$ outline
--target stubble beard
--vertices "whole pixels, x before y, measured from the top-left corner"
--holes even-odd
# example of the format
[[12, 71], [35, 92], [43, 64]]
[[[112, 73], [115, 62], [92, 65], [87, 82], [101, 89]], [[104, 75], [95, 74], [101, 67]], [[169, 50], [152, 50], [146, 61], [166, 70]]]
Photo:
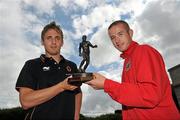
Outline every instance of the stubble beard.
[[60, 55], [60, 50], [46, 50], [46, 54], [49, 56], [53, 56]]

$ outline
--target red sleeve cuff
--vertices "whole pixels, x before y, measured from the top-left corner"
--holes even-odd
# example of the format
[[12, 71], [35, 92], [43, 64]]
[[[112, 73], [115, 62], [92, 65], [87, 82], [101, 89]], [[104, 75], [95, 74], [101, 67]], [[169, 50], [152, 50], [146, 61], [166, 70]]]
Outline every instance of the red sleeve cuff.
[[108, 93], [106, 92], [108, 92], [111, 85], [110, 84], [111, 80], [107, 79], [106, 79], [104, 83], [104, 92]]

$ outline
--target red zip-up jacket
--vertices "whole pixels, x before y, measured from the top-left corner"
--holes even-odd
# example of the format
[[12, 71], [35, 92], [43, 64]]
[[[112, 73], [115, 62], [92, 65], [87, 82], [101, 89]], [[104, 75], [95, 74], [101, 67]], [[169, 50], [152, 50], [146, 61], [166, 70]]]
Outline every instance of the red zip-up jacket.
[[122, 116], [123, 114], [123, 120], [180, 120], [180, 114], [173, 100], [171, 90], [170, 82], [168, 78], [162, 56], [160, 55], [158, 51], [151, 47], [147, 45], [140, 45], [136, 42], [132, 41], [127, 50], [122, 53], [121, 56], [124, 60], [125, 58], [122, 76], [122, 83], [116, 82], [106, 78], [104, 85], [104, 91], [110, 95], [113, 99], [123, 105]]

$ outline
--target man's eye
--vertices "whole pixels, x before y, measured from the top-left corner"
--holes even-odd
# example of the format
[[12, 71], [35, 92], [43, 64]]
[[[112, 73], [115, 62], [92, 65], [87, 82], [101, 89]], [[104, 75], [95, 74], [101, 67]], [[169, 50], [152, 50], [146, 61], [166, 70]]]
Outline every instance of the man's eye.
[[56, 40], [60, 40], [61, 39], [58, 35], [58, 37], [56, 37]]
[[124, 34], [122, 33], [118, 33], [119, 36], [122, 36]]
[[52, 38], [53, 37], [49, 36], [48, 35], [47, 40], [51, 40]]

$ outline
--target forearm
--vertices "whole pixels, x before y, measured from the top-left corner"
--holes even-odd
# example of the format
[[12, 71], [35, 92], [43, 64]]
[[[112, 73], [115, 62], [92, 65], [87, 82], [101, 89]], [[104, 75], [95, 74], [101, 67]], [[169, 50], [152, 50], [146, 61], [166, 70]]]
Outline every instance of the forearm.
[[82, 93], [78, 93], [75, 97], [75, 115], [74, 120], [78, 120], [79, 118], [81, 108], [82, 100]]
[[123, 83], [118, 83], [114, 81], [108, 80], [106, 80], [105, 85], [105, 89], [104, 87], [105, 92], [109, 94], [112, 98], [113, 99], [118, 102], [122, 104], [127, 106], [142, 107], [151, 108], [158, 104], [160, 98], [158, 92], [159, 94], [159, 90], [155, 88], [157, 88], [157, 87], [148, 83], [146, 84], [141, 84], [135, 85], [137, 84]]
[[20, 91], [20, 100], [23, 108], [26, 109], [30, 108], [37, 105], [41, 104], [51, 99], [55, 96], [61, 92], [65, 91], [64, 90], [61, 84], [62, 83], [60, 83], [56, 85], [51, 87], [39, 90], [34, 90], [27, 88], [21, 88]]

